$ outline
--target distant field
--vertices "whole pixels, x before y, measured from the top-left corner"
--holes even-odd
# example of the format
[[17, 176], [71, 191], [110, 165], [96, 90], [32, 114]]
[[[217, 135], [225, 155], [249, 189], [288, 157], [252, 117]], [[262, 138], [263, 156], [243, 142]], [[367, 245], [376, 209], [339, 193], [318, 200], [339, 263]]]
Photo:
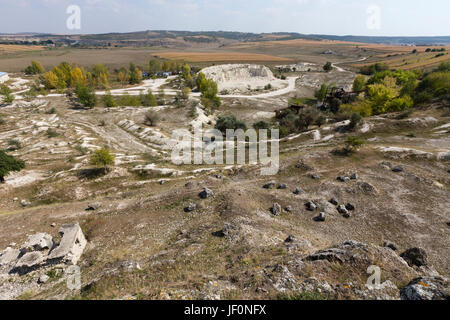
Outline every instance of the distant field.
[[159, 57], [167, 59], [180, 60], [184, 60], [190, 62], [290, 62], [291, 59], [275, 56], [263, 54], [246, 53], [234, 52], [161, 52], [154, 54]]
[[2, 54], [26, 52], [35, 51], [39, 51], [43, 49], [45, 47], [39, 46], [35, 46], [15, 45], [6, 45], [0, 44], [0, 55]]

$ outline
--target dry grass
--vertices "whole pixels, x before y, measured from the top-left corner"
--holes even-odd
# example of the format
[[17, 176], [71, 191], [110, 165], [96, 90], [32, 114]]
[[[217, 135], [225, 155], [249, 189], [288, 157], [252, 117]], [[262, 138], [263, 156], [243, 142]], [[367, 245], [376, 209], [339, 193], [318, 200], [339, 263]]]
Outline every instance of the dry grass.
[[254, 62], [290, 62], [290, 59], [270, 55], [262, 54], [247, 53], [227, 52], [163, 52], [156, 55], [162, 58], [178, 60], [184, 60], [190, 62]]
[[43, 50], [44, 47], [40, 46], [35, 46], [15, 45], [6, 45], [0, 44], [0, 54], [16, 53], [34, 51], [38, 51]]

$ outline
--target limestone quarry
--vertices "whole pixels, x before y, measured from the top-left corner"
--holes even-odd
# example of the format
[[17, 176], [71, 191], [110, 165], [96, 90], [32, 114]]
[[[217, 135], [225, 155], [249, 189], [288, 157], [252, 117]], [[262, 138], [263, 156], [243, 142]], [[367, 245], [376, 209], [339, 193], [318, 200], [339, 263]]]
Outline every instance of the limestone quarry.
[[219, 92], [238, 93], [243, 93], [258, 90], [264, 90], [264, 88], [270, 84], [271, 89], [280, 89], [287, 86], [287, 82], [276, 78], [268, 67], [262, 65], [242, 64], [229, 64], [227, 65], [222, 65], [214, 66], [202, 69], [202, 71], [206, 77], [213, 80], [218, 84]]

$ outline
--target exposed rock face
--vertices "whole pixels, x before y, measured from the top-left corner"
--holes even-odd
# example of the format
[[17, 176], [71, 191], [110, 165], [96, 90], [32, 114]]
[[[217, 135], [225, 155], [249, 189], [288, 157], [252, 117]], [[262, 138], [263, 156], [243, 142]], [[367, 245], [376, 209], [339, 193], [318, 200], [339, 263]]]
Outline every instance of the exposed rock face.
[[241, 91], [249, 88], [253, 89], [265, 87], [270, 82], [274, 88], [281, 86], [282, 81], [275, 78], [271, 70], [265, 66], [260, 65], [242, 64], [230, 64], [224, 65], [214, 66], [202, 69], [201, 72], [205, 74], [206, 77], [215, 81], [218, 85], [219, 91], [227, 90], [230, 91]]
[[59, 232], [62, 237], [61, 242], [58, 247], [51, 251], [48, 259], [52, 261], [76, 264], [80, 258], [87, 243], [79, 224], [71, 224], [67, 225], [64, 225], [60, 228]]
[[412, 281], [406, 287], [401, 290], [401, 300], [450, 300], [450, 284], [449, 280], [444, 278], [438, 277], [420, 277], [422, 278], [417, 278]]
[[400, 255], [410, 266], [415, 266], [419, 267], [423, 266], [427, 266], [427, 254], [424, 249], [420, 248], [410, 248]]
[[53, 239], [51, 235], [44, 233], [37, 233], [37, 234], [29, 236], [28, 239], [23, 248], [22, 251], [28, 252], [37, 251], [41, 251], [47, 249], [52, 249], [53, 245]]

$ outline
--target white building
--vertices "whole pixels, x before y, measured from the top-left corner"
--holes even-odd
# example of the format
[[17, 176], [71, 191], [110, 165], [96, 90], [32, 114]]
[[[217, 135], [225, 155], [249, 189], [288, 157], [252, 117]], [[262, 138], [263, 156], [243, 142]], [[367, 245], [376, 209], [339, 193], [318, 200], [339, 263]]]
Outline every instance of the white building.
[[5, 72], [0, 72], [0, 84], [5, 82], [9, 80], [9, 77], [7, 73]]

